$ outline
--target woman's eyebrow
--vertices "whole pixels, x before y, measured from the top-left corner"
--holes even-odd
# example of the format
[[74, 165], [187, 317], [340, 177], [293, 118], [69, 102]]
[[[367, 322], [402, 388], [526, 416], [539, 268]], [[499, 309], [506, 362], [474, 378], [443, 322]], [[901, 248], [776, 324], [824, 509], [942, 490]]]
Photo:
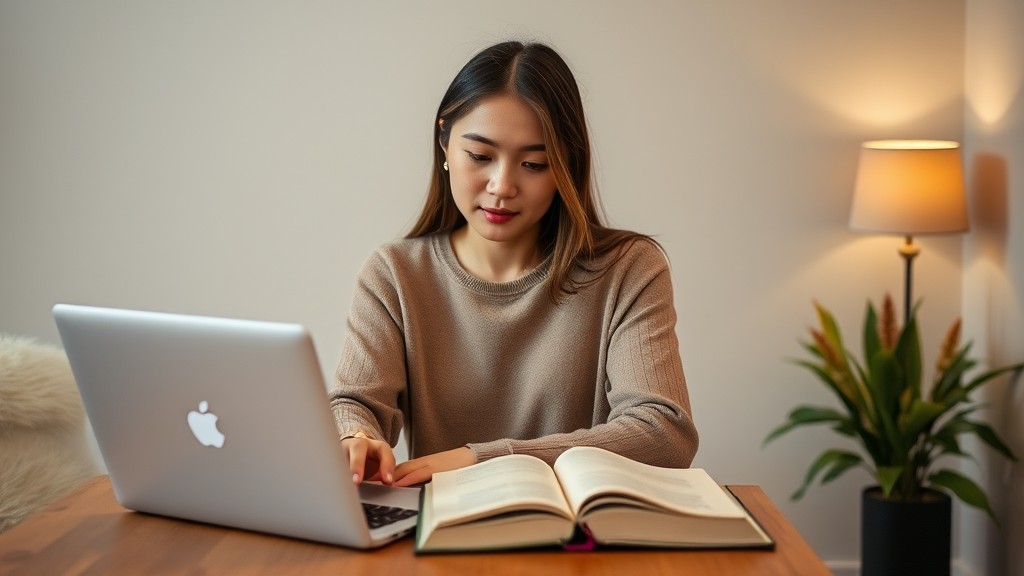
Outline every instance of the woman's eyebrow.
[[[462, 135], [462, 138], [482, 143], [496, 148], [500, 147], [497, 142], [479, 134], [473, 133], [467, 133]], [[544, 143], [540, 143], [538, 144], [533, 144], [521, 147], [519, 150], [524, 152], [535, 151], [545, 151], [546, 147]]]

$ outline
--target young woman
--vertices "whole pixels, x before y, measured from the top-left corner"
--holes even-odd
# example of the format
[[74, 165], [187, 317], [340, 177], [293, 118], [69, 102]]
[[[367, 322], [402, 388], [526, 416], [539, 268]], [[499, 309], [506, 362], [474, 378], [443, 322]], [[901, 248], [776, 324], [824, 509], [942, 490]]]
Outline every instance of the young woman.
[[[580, 445], [598, 446], [652, 465], [689, 467], [698, 445], [675, 333], [676, 318], [668, 262], [657, 243], [645, 236], [604, 226], [591, 181], [591, 151], [580, 95], [573, 75], [561, 57], [547, 45], [506, 42], [482, 50], [457, 74], [440, 103], [434, 130], [434, 167], [426, 204], [407, 238], [378, 248], [360, 271], [331, 401], [355, 482], [373, 478], [402, 487], [430, 480], [432, 474], [511, 453], [529, 453], [551, 462], [567, 448]], [[396, 467], [392, 449], [404, 427], [411, 459]]]

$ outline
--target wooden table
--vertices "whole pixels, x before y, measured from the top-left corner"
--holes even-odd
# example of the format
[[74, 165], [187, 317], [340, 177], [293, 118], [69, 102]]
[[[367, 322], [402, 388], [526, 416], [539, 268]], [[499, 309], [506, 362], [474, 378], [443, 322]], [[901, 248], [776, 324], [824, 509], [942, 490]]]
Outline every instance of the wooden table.
[[368, 552], [130, 512], [116, 502], [107, 476], [93, 478], [59, 501], [0, 536], [0, 575], [122, 574], [310, 574], [399, 576], [465, 574], [606, 574], [612, 576], [664, 574], [755, 575], [831, 575], [827, 568], [758, 486], [729, 486], [776, 541], [776, 550], [611, 550], [592, 552], [549, 551], [415, 556], [408, 538], [380, 549]]

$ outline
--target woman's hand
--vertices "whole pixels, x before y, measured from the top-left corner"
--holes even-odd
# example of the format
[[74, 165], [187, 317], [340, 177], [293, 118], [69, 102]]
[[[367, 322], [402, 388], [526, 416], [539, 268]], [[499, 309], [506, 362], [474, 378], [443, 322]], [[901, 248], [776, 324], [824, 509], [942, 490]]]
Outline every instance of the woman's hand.
[[429, 481], [434, 473], [465, 467], [476, 463], [476, 455], [467, 447], [462, 447], [438, 453], [404, 462], [398, 466], [394, 473], [394, 486], [409, 486]]
[[348, 456], [353, 482], [358, 484], [365, 480], [377, 480], [388, 485], [393, 483], [396, 461], [390, 445], [386, 442], [363, 437], [350, 437], [344, 439], [341, 443]]

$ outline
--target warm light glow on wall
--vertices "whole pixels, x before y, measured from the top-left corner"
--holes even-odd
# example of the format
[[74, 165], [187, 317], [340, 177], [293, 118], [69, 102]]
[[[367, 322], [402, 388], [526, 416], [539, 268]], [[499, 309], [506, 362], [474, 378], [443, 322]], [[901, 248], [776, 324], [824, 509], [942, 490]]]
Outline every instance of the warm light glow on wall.
[[[970, 4], [967, 17], [972, 21], [968, 29], [968, 40], [966, 44], [965, 81], [967, 104], [980, 121], [989, 126], [997, 126], [1018, 98], [1024, 85], [1024, 70], [1017, 64], [1020, 54], [1024, 53], [1024, 36], [1019, 29], [1020, 18], [1007, 18], [1003, 10], [1009, 10], [1012, 4], [1004, 2], [1005, 7], [995, 8], [984, 2]], [[1024, 11], [1018, 6], [1014, 9], [1019, 17]]]
[[[891, 128], [928, 120], [963, 106], [963, 43], [959, 41], [938, 41], [935, 30], [928, 26], [906, 27], [901, 18], [921, 18], [915, 5], [896, 2], [874, 4], [872, 9], [891, 17], [871, 19], [868, 26], [862, 16], [866, 8], [859, 3], [829, 2], [813, 8], [807, 6], [808, 14], [796, 14], [788, 10], [758, 11], [755, 27], [751, 19], [736, 19], [732, 41], [744, 44], [743, 58], [748, 58], [811, 103], [862, 127]], [[826, 40], [819, 37], [821, 21], [814, 18], [828, 18], [835, 37]], [[963, 18], [946, 5], [935, 18]], [[799, 24], [805, 18], [806, 25]]]

